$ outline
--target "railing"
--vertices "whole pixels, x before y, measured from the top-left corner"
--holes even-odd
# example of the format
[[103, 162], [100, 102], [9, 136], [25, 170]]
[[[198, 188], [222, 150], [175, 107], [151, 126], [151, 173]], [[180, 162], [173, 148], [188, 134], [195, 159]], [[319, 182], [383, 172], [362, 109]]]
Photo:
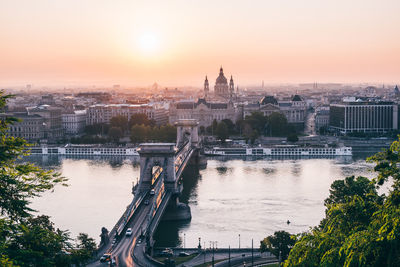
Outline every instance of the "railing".
[[189, 143], [186, 143], [186, 145], [181, 147], [182, 148], [178, 151], [180, 152], [175, 155], [177, 155], [175, 161], [175, 172], [177, 173], [179, 170], [182, 164], [183, 163], [185, 162], [187, 155], [191, 152], [192, 148], [191, 148]]
[[165, 189], [163, 180], [158, 180], [158, 181], [155, 188], [154, 200], [152, 202], [149, 214], [148, 215], [146, 229], [146, 235], [154, 217], [160, 204], [163, 200], [165, 193]]

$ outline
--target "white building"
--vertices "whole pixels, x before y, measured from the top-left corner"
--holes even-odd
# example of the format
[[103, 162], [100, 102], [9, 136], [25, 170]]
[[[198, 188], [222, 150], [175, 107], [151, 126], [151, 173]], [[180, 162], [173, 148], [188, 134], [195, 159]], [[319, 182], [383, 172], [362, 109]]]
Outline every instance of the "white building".
[[329, 114], [330, 110], [329, 106], [321, 106], [316, 109], [315, 120], [315, 126], [317, 131], [319, 131], [321, 127], [328, 127], [329, 125]]
[[220, 103], [212, 102], [208, 102], [204, 99], [198, 99], [198, 102], [190, 101], [184, 101], [170, 104], [169, 118], [169, 122], [173, 124], [181, 119], [196, 119], [199, 123], [200, 126], [208, 127], [212, 124], [213, 120], [220, 121], [224, 119], [229, 119], [236, 123], [238, 117], [238, 113], [234, 106], [232, 102]]
[[77, 110], [69, 113], [62, 114], [62, 120], [64, 131], [67, 134], [75, 135], [83, 132], [86, 125], [86, 117], [87, 113], [86, 110]]
[[259, 103], [249, 103], [243, 107], [243, 118], [250, 115], [254, 112], [260, 112], [264, 114], [264, 116], [269, 116], [273, 113], [276, 112], [284, 114], [287, 119], [288, 123], [294, 125], [297, 129], [301, 130], [304, 128], [306, 116], [306, 103], [299, 95], [295, 95], [289, 100], [285, 100], [279, 101], [273, 96], [267, 96], [263, 97]]
[[87, 111], [87, 124], [90, 125], [101, 123], [105, 123], [108, 124], [113, 117], [120, 116], [125, 116], [129, 121], [132, 115], [141, 113], [147, 115], [148, 119], [155, 120], [156, 124], [160, 125], [168, 121], [168, 111], [164, 108], [156, 105], [144, 104], [97, 104], [89, 107]]

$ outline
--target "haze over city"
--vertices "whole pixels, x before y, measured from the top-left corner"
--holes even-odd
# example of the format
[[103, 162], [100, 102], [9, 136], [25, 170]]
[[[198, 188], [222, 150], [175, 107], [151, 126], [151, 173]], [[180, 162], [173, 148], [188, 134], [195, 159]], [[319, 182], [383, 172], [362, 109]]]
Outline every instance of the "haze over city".
[[395, 83], [399, 81], [400, 63], [400, 1], [394, 0], [374, 1], [357, 0], [321, 1], [317, 0], [297, 1], [134, 1], [78, 0], [63, 1], [41, 0], [28, 0], [6, 1], [0, 3], [0, 86], [23, 86], [28, 83], [43, 86], [104, 85], [121, 84], [133, 86], [147, 86], [155, 82], [167, 86], [202, 86], [205, 75], [215, 75], [221, 65], [236, 78], [236, 84], [244, 86], [265, 83], [334, 82], [347, 83]]
[[398, 267], [400, 261], [400, 0], [162, 0], [0, 0], [0, 266], [65, 267], [215, 267], [296, 267], [321, 266]]

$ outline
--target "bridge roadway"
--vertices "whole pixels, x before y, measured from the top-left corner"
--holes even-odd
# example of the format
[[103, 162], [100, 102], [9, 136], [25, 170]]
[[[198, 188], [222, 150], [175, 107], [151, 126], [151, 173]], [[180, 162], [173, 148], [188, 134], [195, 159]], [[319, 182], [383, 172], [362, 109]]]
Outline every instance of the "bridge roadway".
[[[155, 195], [151, 196], [149, 192], [141, 192], [142, 196], [137, 198], [143, 200], [139, 205], [131, 204], [130, 207], [137, 206], [132, 215], [124, 227], [119, 227], [122, 229], [119, 238], [116, 238], [116, 243], [112, 245], [111, 241], [105, 251], [111, 254], [116, 261], [116, 266], [120, 267], [142, 266], [146, 267], [151, 266], [158, 266], [158, 264], [150, 259], [145, 252], [146, 246], [145, 234], [152, 236], [154, 233], [173, 193], [178, 193], [164, 190], [164, 180], [157, 178], [153, 187], [155, 190]], [[176, 183], [179, 183], [179, 178], [190, 159], [194, 150], [191, 148], [189, 143], [185, 143], [181, 148], [177, 150], [175, 162]], [[109, 264], [96, 261], [86, 266], [106, 266]], [[132, 228], [132, 236], [126, 236], [125, 234], [128, 228]], [[156, 174], [162, 177], [161, 173], [156, 171], [153, 175]], [[145, 205], [144, 200], [149, 200], [149, 204]]]

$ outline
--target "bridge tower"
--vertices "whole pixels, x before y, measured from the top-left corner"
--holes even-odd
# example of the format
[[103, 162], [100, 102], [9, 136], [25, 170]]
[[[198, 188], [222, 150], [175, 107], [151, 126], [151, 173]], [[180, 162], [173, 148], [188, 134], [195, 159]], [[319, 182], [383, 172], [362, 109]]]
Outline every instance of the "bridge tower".
[[143, 143], [138, 150], [140, 157], [140, 180], [138, 188], [139, 192], [146, 191], [150, 190], [152, 185], [153, 171], [153, 167], [158, 166], [162, 168], [162, 173], [166, 189], [175, 189], [175, 183], [176, 179], [175, 170], [175, 158], [176, 148], [174, 143]]
[[179, 121], [174, 124], [177, 126], [177, 141], [176, 145], [177, 147], [181, 147], [187, 140], [191, 143], [191, 147], [196, 148], [198, 148], [199, 143], [198, 128], [198, 121], [194, 119], [183, 119], [181, 120], [177, 120]]

